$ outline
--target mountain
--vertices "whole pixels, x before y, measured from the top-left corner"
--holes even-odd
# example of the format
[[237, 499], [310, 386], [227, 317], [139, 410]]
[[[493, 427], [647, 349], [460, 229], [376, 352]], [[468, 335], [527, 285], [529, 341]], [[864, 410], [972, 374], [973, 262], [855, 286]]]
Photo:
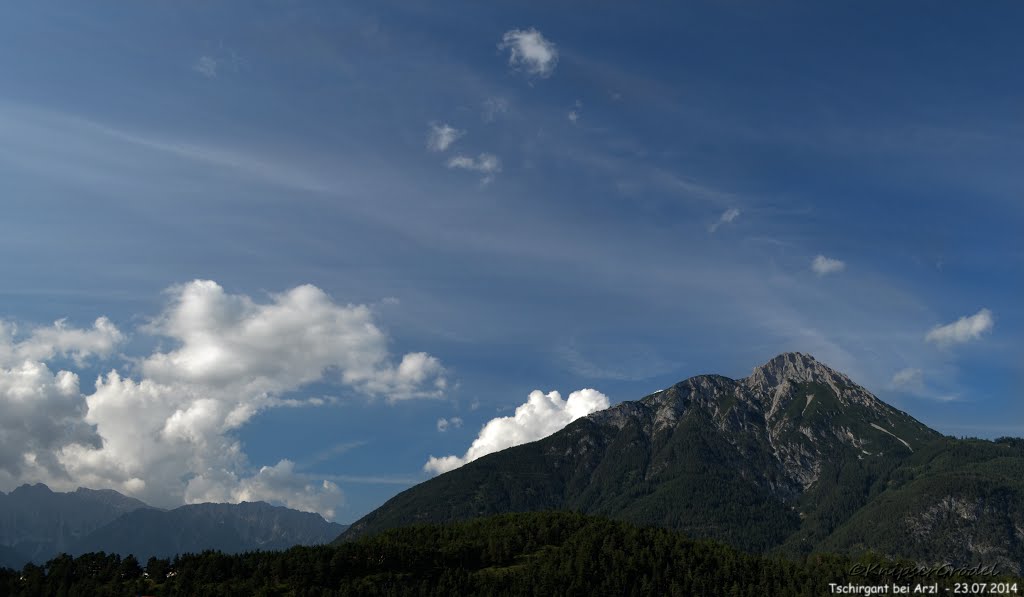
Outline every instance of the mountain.
[[1017, 438], [1001, 438], [994, 442], [979, 440], [956, 440], [947, 438], [916, 453], [890, 475], [881, 491], [818, 545], [818, 551], [861, 551], [867, 549], [889, 554], [903, 554], [921, 561], [947, 561], [959, 564], [980, 561], [1019, 574], [1024, 574], [1024, 440]]
[[329, 542], [348, 527], [326, 521], [318, 514], [297, 511], [260, 502], [245, 502], [238, 504], [221, 504], [207, 503], [182, 506], [168, 511], [141, 509], [126, 514], [75, 542], [68, 551], [73, 554], [103, 551], [123, 555], [132, 554], [143, 563], [150, 557], [172, 557], [176, 554], [214, 549], [227, 553], [238, 553], [255, 550], [281, 550], [297, 545], [311, 545]]
[[197, 552], [212, 548], [232, 553], [254, 550], [286, 549], [295, 545], [310, 545], [328, 542], [348, 527], [326, 521], [319, 515], [272, 506], [262, 502], [234, 504], [200, 504], [184, 506], [167, 511], [150, 507], [145, 503], [112, 490], [94, 490], [82, 488], [67, 493], [53, 492], [44, 484], [20, 486], [8, 494], [0, 493], [0, 567], [20, 568], [28, 561], [40, 563], [62, 552], [76, 554], [97, 551], [125, 555], [132, 553], [143, 562], [151, 555], [167, 557], [188, 551]]
[[407, 490], [353, 524], [337, 541], [341, 542], [409, 523], [462, 520], [492, 514], [553, 509], [576, 511], [681, 530], [692, 536], [719, 539], [748, 551], [804, 554], [814, 551], [859, 551], [870, 549], [923, 562], [975, 563], [980, 558], [1019, 573], [1024, 561], [1024, 488], [1018, 480], [1024, 467], [1024, 442], [963, 441], [945, 437], [880, 400], [845, 376], [803, 353], [785, 353], [756, 368], [749, 377], [737, 380], [717, 375], [696, 376], [636, 401], [625, 402], [578, 420], [545, 439], [491, 454]]
[[0, 568], [21, 569], [31, 558], [8, 546], [0, 545]]
[[0, 545], [5, 560], [17, 559], [22, 557], [35, 561], [41, 561], [68, 548], [73, 542], [124, 514], [148, 506], [144, 503], [111, 490], [94, 490], [79, 488], [75, 492], [61, 493], [51, 491], [45, 484], [19, 486], [7, 495], [0, 491]]

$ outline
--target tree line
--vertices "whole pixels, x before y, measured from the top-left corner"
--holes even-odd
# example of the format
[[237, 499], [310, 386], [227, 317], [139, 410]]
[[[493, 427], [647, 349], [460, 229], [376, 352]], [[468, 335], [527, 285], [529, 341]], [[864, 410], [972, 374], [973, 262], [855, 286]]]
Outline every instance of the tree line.
[[[670, 595], [732, 597], [769, 595], [786, 596], [815, 596], [830, 593], [829, 583], [876, 584], [938, 582], [944, 588], [959, 580], [994, 582], [1006, 577], [941, 578], [917, 575], [897, 579], [890, 570], [914, 565], [909, 562], [892, 562], [871, 553], [856, 559], [818, 553], [796, 560], [750, 554], [712, 541], [693, 541], [678, 532], [656, 527], [640, 527], [599, 517], [563, 512], [506, 514], [452, 524], [403, 527], [340, 545], [291, 548], [285, 551], [227, 555], [214, 551], [180, 555], [172, 559], [150, 558], [144, 565], [134, 558], [96, 552], [76, 557], [61, 555], [40, 566], [29, 564], [19, 571], [0, 569], [0, 595], [46, 596], [108, 595], [205, 596], [235, 595], [286, 596], [579, 595]], [[875, 573], [858, 577], [853, 565], [872, 566]]]

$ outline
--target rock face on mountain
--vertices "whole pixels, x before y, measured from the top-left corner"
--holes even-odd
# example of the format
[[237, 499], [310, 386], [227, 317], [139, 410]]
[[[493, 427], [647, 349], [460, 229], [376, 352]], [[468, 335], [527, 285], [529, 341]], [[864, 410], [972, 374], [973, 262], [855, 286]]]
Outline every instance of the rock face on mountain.
[[884, 403], [843, 375], [801, 353], [786, 353], [755, 369], [750, 377], [736, 381], [720, 376], [700, 376], [689, 379], [639, 401], [594, 413], [588, 418], [596, 423], [621, 429], [630, 424], [638, 425], [645, 435], [651, 437], [672, 433], [677, 426], [688, 418], [703, 418], [735, 448], [751, 443], [772, 456], [758, 472], [773, 494], [785, 498], [794, 498], [815, 483], [829, 462], [841, 455], [868, 457], [902, 456], [941, 436], [908, 415]]
[[19, 486], [8, 494], [0, 493], [0, 543], [5, 549], [7, 564], [12, 565], [15, 559], [39, 560], [68, 549], [72, 543], [124, 514], [140, 508], [148, 508], [145, 503], [111, 490], [94, 490], [79, 488], [75, 492], [63, 493], [53, 492], [45, 484]]
[[260, 502], [244, 502], [239, 504], [217, 504], [211, 503], [188, 505], [168, 511], [149, 509], [137, 510], [123, 516], [74, 543], [69, 552], [73, 554], [102, 551], [124, 555], [133, 554], [142, 563], [151, 556], [168, 557], [187, 552], [197, 553], [209, 549], [230, 553], [258, 550], [281, 550], [297, 545], [310, 545], [328, 543], [347, 527], [326, 521], [318, 514], [297, 511]]
[[[737, 380], [715, 375], [696, 376], [636, 401], [622, 403], [579, 420], [545, 439], [492, 454], [409, 489], [352, 525], [339, 541], [414, 522], [443, 522], [508, 511], [567, 509], [684, 530], [694, 536], [715, 538], [752, 551], [777, 551], [794, 554], [826, 548], [833, 551], [873, 548], [893, 555], [971, 564], [983, 555], [1001, 562], [1004, 569], [1018, 571], [1024, 558], [1024, 511], [1020, 507], [1024, 487], [1003, 471], [1024, 466], [1024, 446], [1011, 442], [966, 442], [946, 438], [804, 353], [785, 353], [756, 368], [749, 377]], [[962, 485], [954, 481], [983, 464], [985, 483]], [[955, 547], [957, 538], [970, 537], [977, 549]], [[929, 550], [933, 540], [948, 546], [946, 550]]]

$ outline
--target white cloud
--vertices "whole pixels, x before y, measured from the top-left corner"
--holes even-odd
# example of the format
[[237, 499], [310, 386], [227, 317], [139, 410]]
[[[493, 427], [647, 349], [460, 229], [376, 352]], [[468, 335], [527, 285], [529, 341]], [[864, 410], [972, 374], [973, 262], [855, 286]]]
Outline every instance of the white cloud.
[[387, 349], [387, 336], [374, 324], [369, 307], [337, 304], [316, 286], [301, 286], [258, 302], [247, 296], [230, 294], [214, 282], [198, 280], [170, 289], [171, 301], [163, 313], [140, 330], [171, 340], [175, 348], [130, 361], [142, 376], [136, 380], [113, 369], [98, 378], [93, 394], [82, 396], [77, 375], [66, 370], [53, 374], [43, 360], [66, 355], [81, 359], [109, 354], [123, 335], [103, 317], [89, 330], [74, 329], [61, 322], [50, 328], [36, 329], [17, 342], [13, 325], [0, 326], [0, 479], [6, 483], [45, 482], [60, 490], [78, 487], [112, 488], [164, 507], [214, 499], [230, 501], [265, 499], [332, 517], [343, 496], [338, 486], [298, 472], [288, 460], [253, 472], [234, 432], [261, 411], [276, 407], [315, 406], [328, 402], [321, 398], [282, 397], [315, 381], [336, 381], [363, 395], [392, 401], [441, 395], [447, 383], [438, 359], [420, 351], [406, 354], [396, 362]]
[[16, 325], [0, 321], [0, 365], [27, 360], [36, 361], [45, 361], [58, 356], [71, 358], [80, 366], [89, 357], [109, 357], [125, 337], [108, 318], [100, 317], [94, 323], [92, 329], [81, 329], [67, 326], [65, 320], [58, 320], [49, 327], [34, 328], [26, 339], [15, 341], [18, 329]]
[[512, 29], [506, 32], [497, 47], [501, 50], [509, 50], [509, 65], [515, 68], [522, 68], [529, 74], [547, 77], [551, 75], [557, 63], [558, 57], [558, 52], [555, 44], [544, 38], [538, 30], [531, 28], [527, 30]]
[[279, 392], [321, 379], [328, 370], [337, 374], [344, 383], [368, 395], [382, 395], [391, 401], [437, 395], [444, 386], [443, 369], [437, 359], [423, 353], [406, 354], [397, 367], [389, 363], [386, 335], [374, 325], [370, 307], [356, 305], [338, 306], [322, 290], [310, 285], [299, 286], [285, 293], [273, 296], [270, 303], [258, 304], [248, 297], [228, 294], [216, 282], [197, 280], [171, 290], [176, 296], [170, 308], [147, 327], [148, 331], [177, 340], [182, 346], [167, 353], [157, 352], [142, 361], [142, 369], [147, 378], [160, 383], [196, 383], [220, 389], [231, 389], [254, 395]]
[[568, 118], [571, 123], [576, 124], [580, 117], [580, 112], [582, 107], [582, 103], [579, 99], [574, 103], [574, 107], [568, 114]]
[[224, 73], [229, 73], [238, 72], [245, 62], [234, 49], [227, 47], [222, 43], [215, 48], [211, 48], [210, 51], [199, 57], [193, 65], [192, 69], [201, 75], [209, 79], [213, 79], [217, 78]]
[[61, 447], [70, 443], [99, 446], [100, 438], [95, 429], [85, 421], [86, 404], [79, 390], [79, 375], [64, 369], [55, 373], [44, 362], [58, 357], [71, 359], [80, 367], [88, 357], [109, 357], [125, 337], [109, 319], [100, 317], [89, 330], [68, 326], [64, 320], [58, 320], [52, 326], [33, 328], [20, 339], [17, 326], [0, 320], [0, 470], [13, 478], [60, 476], [64, 473], [56, 453]]
[[27, 360], [12, 368], [0, 368], [0, 469], [16, 477], [39, 475], [47, 476], [59, 475], [63, 472], [56, 454], [61, 447], [70, 443], [97, 446], [100, 440], [94, 429], [84, 420], [86, 406], [79, 391], [79, 377], [70, 371], [60, 371], [55, 374], [43, 363]]
[[451, 169], [460, 169], [478, 172], [484, 174], [481, 182], [485, 184], [490, 182], [495, 174], [501, 172], [501, 162], [496, 156], [486, 153], [481, 153], [475, 158], [463, 155], [454, 156], [447, 162], [447, 167]]
[[947, 345], [961, 343], [979, 339], [983, 334], [990, 331], [994, 325], [994, 318], [992, 313], [989, 309], [983, 308], [974, 315], [962, 317], [952, 323], [935, 327], [927, 333], [925, 340], [940, 345]]
[[506, 99], [499, 97], [490, 97], [485, 99], [482, 105], [482, 117], [484, 121], [489, 123], [494, 121], [500, 116], [508, 112], [509, 108], [509, 103]]
[[837, 259], [829, 258], [819, 254], [813, 260], [811, 266], [812, 271], [819, 276], [823, 276], [828, 274], [842, 272], [846, 266], [845, 262]]
[[[904, 368], [894, 373], [889, 384], [890, 388], [896, 390], [914, 395], [920, 398], [945, 402], [958, 400], [958, 395], [938, 391], [925, 382], [925, 372], [918, 368]], [[930, 380], [936, 376], [935, 372], [929, 371]], [[937, 374], [941, 377], [941, 372]]]
[[621, 342], [616, 344], [616, 351], [604, 354], [599, 350], [595, 353], [585, 355], [577, 346], [575, 340], [570, 340], [552, 350], [554, 354], [570, 371], [579, 376], [592, 379], [631, 380], [646, 379], [675, 370], [678, 366], [664, 359], [646, 345]]
[[918, 392], [923, 390], [923, 373], [921, 369], [913, 368], [905, 368], [895, 373], [891, 380], [891, 385], [896, 388], [912, 390]]
[[187, 501], [191, 503], [210, 502], [228, 502], [233, 503], [263, 501], [283, 504], [288, 507], [299, 510], [319, 513], [329, 520], [335, 517], [337, 507], [344, 503], [344, 495], [340, 488], [333, 482], [296, 471], [293, 462], [283, 459], [273, 466], [264, 466], [253, 476], [238, 480], [234, 483], [207, 483], [194, 479], [190, 482]]
[[193, 66], [193, 69], [205, 77], [210, 79], [218, 77], [218, 62], [214, 57], [207, 55], [202, 55]]
[[539, 389], [531, 392], [527, 402], [517, 407], [514, 416], [491, 419], [484, 427], [463, 457], [452, 455], [440, 457], [430, 456], [424, 467], [425, 471], [435, 474], [447, 472], [490, 453], [544, 438], [560, 430], [573, 421], [589, 414], [609, 407], [608, 397], [594, 389], [584, 389], [571, 393], [565, 401], [556, 390], [544, 395]]
[[738, 208], [729, 208], [722, 213], [718, 221], [709, 226], [709, 232], [714, 233], [721, 225], [731, 223], [742, 213]]
[[446, 432], [450, 428], [459, 428], [463, 425], [463, 420], [458, 417], [453, 417], [449, 419], [442, 418], [437, 420], [437, 430], [440, 432]]
[[442, 152], [446, 150], [456, 141], [460, 138], [465, 135], [465, 131], [457, 129], [445, 123], [430, 123], [430, 130], [428, 134], [427, 147], [430, 151], [437, 152]]

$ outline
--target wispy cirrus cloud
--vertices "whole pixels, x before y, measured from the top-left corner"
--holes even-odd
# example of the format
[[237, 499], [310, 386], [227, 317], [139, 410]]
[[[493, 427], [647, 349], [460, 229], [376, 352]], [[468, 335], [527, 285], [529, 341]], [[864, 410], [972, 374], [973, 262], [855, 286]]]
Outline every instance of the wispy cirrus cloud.
[[193, 63], [192, 70], [208, 79], [217, 79], [223, 72], [238, 72], [244, 63], [244, 61], [235, 50], [226, 46], [222, 41], [215, 47], [210, 48]]
[[907, 389], [919, 391], [923, 390], [923, 371], [918, 368], [905, 368], [894, 373], [891, 382], [892, 386], [902, 389]]
[[[292, 159], [286, 159], [252, 150], [192, 139], [181, 139], [170, 133], [136, 130], [71, 114], [31, 106], [0, 101], [0, 126], [24, 142], [41, 139], [53, 144], [44, 154], [33, 156], [37, 161], [42, 157], [52, 158], [46, 162], [47, 175], [57, 171], [64, 178], [74, 176], [80, 183], [95, 183], [110, 166], [105, 160], [124, 160], [140, 167], [162, 163], [167, 158], [180, 159], [196, 165], [242, 176], [247, 179], [318, 193], [334, 192], [340, 185], [340, 181], [323, 171], [311, 168]], [[15, 164], [31, 171], [40, 167], [28, 156], [16, 156]], [[59, 153], [65, 160], [51, 160], [58, 147], [61, 152], [72, 153], [73, 161]], [[90, 164], [89, 168], [80, 167], [82, 163]]]
[[712, 233], [716, 232], [719, 227], [726, 224], [732, 223], [735, 219], [741, 215], [741, 211], [737, 208], [729, 208], [721, 214], [718, 220], [709, 226], [709, 232]]
[[501, 172], [501, 161], [497, 156], [487, 153], [482, 153], [475, 157], [460, 155], [454, 156], [447, 163], [448, 169], [456, 169], [467, 170], [480, 173], [484, 175], [480, 183], [487, 184], [492, 181], [495, 175]]
[[889, 388], [901, 392], [925, 399], [942, 402], [950, 402], [958, 400], [959, 396], [956, 391], [940, 391], [930, 383], [931, 379], [926, 380], [926, 377], [930, 378], [936, 373], [932, 371], [926, 372], [920, 368], [914, 367], [907, 367], [894, 373], [889, 384]]
[[508, 100], [502, 97], [495, 96], [486, 98], [482, 103], [482, 109], [481, 116], [484, 122], [491, 123], [495, 121], [500, 117], [508, 112], [510, 106]]

